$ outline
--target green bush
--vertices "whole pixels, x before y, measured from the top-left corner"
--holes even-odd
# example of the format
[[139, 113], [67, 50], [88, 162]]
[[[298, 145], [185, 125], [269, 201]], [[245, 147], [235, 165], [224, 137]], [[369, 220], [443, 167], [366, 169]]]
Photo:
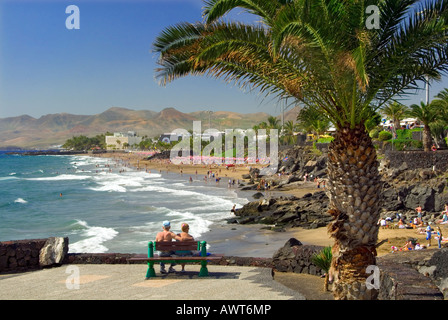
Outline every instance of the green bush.
[[391, 133], [387, 131], [380, 131], [378, 135], [378, 139], [381, 141], [386, 141], [392, 139], [392, 133]]
[[400, 129], [396, 130], [397, 135], [397, 139], [399, 140], [406, 139], [412, 139], [412, 134], [411, 130], [407, 129]]
[[379, 134], [380, 130], [377, 128], [372, 129], [369, 133], [369, 136], [373, 139], [378, 139]]
[[398, 151], [409, 150], [416, 149], [420, 149], [424, 146], [423, 145], [422, 141], [409, 139], [396, 139], [390, 141], [393, 145], [394, 149]]
[[421, 130], [421, 128], [415, 128], [413, 129], [400, 129], [396, 130], [397, 134], [397, 138], [398, 140], [405, 139], [412, 139], [412, 133], [415, 132], [420, 132]]
[[328, 137], [326, 138], [319, 138], [317, 141], [317, 143], [329, 143], [334, 140], [334, 137]]

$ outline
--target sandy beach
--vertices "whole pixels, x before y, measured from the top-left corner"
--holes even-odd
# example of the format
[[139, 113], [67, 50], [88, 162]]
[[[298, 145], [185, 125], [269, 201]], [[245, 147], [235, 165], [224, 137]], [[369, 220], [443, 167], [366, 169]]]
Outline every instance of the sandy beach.
[[[335, 242], [328, 235], [326, 227], [314, 229], [292, 228], [280, 233], [263, 229], [261, 225], [241, 225], [229, 224], [224, 221], [212, 226], [212, 230], [207, 235], [207, 241], [213, 248], [215, 252], [219, 252], [225, 248], [232, 251], [236, 256], [271, 257], [273, 253], [281, 247], [291, 238], [296, 238], [304, 244], [327, 246], [331, 245]], [[223, 179], [221, 185], [226, 188], [228, 179], [242, 180], [242, 176], [248, 173], [251, 165], [240, 165], [227, 169], [223, 166], [214, 165], [208, 166], [204, 164], [198, 165], [175, 165], [166, 160], [145, 160], [148, 154], [142, 153], [108, 153], [94, 155], [100, 157], [106, 157], [121, 161], [127, 166], [150, 172], [159, 172], [163, 174], [180, 174], [187, 179], [191, 176], [200, 181], [210, 170]], [[401, 248], [409, 237], [416, 238], [419, 243], [426, 246], [425, 234], [418, 233], [416, 229], [386, 229], [380, 228], [379, 232], [378, 241], [385, 241], [377, 249], [378, 256], [392, 252], [391, 246]], [[296, 188], [289, 188], [284, 191], [275, 191], [273, 195], [295, 196], [300, 197], [307, 193], [312, 193], [319, 190], [312, 182], [301, 184]], [[437, 249], [437, 242], [433, 237], [431, 245], [428, 249]], [[448, 228], [445, 224], [440, 226], [444, 235], [448, 235]], [[255, 191], [238, 191], [244, 193], [249, 198]], [[229, 209], [229, 218], [232, 216]]]

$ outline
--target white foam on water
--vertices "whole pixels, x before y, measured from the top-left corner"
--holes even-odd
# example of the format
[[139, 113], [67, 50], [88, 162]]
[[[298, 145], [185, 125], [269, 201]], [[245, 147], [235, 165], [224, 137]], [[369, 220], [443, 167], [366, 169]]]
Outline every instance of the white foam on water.
[[102, 244], [105, 242], [111, 240], [117, 236], [119, 232], [111, 228], [103, 227], [89, 226], [86, 221], [81, 220], [77, 220], [75, 228], [76, 227], [82, 226], [83, 228], [80, 233], [82, 237], [88, 237], [85, 239], [81, 240], [69, 245], [69, 251], [72, 253], [106, 253], [109, 249]]
[[126, 192], [128, 187], [141, 187], [144, 182], [144, 178], [143, 177], [131, 174], [129, 175], [125, 173], [120, 174], [110, 173], [104, 173], [93, 177], [93, 180], [100, 186], [96, 187], [91, 187], [88, 189], [95, 191], [121, 192]]
[[160, 184], [165, 183], [159, 180], [160, 176], [159, 174], [150, 174], [145, 172], [139, 171], [130, 171], [119, 173], [120, 174], [107, 172], [102, 171], [97, 174], [93, 176], [93, 180], [98, 184], [98, 186], [89, 188], [90, 190], [97, 191], [119, 192], [136, 191], [149, 185]]
[[19, 198], [14, 201], [16, 203], [27, 203], [29, 202], [23, 199], [24, 198]]
[[14, 176], [7, 176], [5, 177], [0, 177], [0, 181], [13, 180], [20, 179]]
[[51, 181], [70, 180], [85, 180], [90, 178], [90, 176], [84, 175], [63, 174], [62, 174], [57, 176], [52, 177], [48, 177], [32, 178], [28, 178], [25, 180], [40, 181]]
[[188, 223], [190, 227], [189, 233], [195, 238], [199, 237], [206, 232], [210, 231], [210, 227], [214, 222], [201, 215], [195, 214], [191, 212], [187, 211], [183, 212], [177, 211], [173, 211], [167, 214], [171, 223], [171, 230], [176, 233], [181, 231], [181, 223]]

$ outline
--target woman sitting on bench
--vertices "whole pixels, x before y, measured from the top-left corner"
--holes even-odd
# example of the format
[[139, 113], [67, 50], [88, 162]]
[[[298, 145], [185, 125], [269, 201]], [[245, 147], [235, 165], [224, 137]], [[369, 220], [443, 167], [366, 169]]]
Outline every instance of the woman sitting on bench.
[[[182, 223], [181, 228], [182, 232], [178, 234], [175, 238], [177, 241], [194, 241], [194, 238], [188, 233], [189, 231], [189, 225], [186, 223]], [[193, 256], [193, 252], [190, 250], [183, 250], [181, 251], [175, 251], [175, 255], [180, 256]], [[185, 272], [184, 267], [185, 269], [185, 264], [181, 264], [182, 268], [181, 272]]]

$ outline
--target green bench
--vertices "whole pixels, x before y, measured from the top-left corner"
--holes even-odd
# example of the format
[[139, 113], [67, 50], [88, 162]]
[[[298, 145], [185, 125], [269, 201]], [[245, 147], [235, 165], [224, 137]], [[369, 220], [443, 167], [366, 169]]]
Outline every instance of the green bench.
[[[182, 241], [160, 242], [151, 242], [148, 243], [148, 257], [135, 257], [128, 259], [131, 261], [147, 261], [148, 267], [146, 275], [146, 279], [156, 277], [154, 266], [155, 263], [163, 262], [167, 264], [177, 264], [200, 263], [201, 267], [199, 274], [199, 277], [204, 277], [208, 276], [208, 270], [207, 265], [208, 261], [219, 261], [223, 257], [222, 255], [208, 254], [206, 248], [206, 241]], [[162, 257], [153, 253], [156, 251], [199, 251], [199, 255], [187, 256], [177, 256], [174, 254], [171, 256]]]

